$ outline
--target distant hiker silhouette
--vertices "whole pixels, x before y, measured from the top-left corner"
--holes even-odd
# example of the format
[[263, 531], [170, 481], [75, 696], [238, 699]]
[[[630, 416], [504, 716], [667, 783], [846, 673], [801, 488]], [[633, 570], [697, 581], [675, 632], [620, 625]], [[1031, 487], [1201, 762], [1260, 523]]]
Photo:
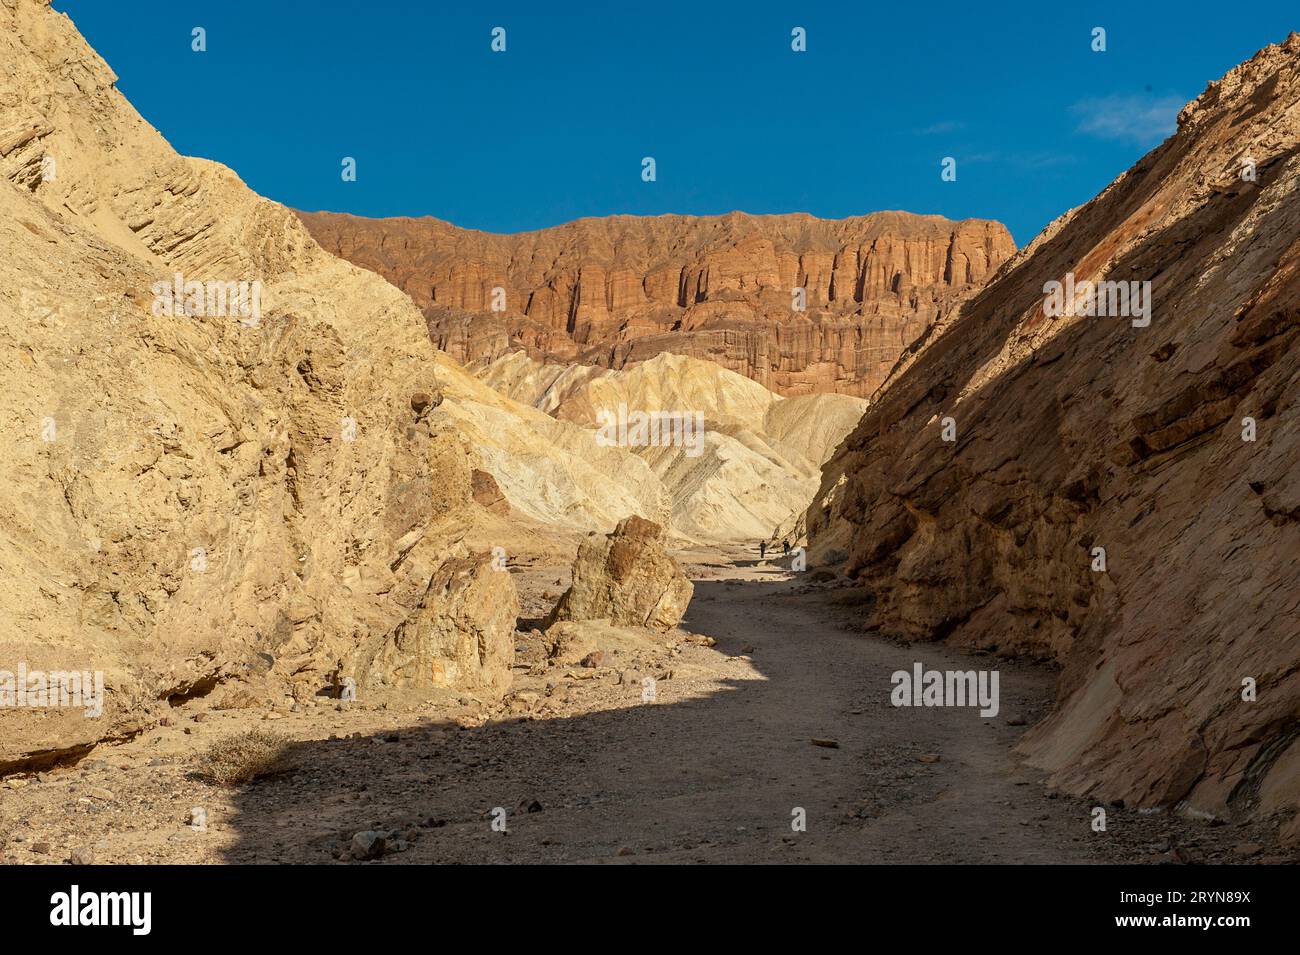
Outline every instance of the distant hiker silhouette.
[[788, 556], [790, 552], [790, 546], [788, 540], [783, 539], [782, 543], [783, 551], [784, 556]]
[[765, 559], [766, 549], [766, 541], [760, 541], [760, 559]]

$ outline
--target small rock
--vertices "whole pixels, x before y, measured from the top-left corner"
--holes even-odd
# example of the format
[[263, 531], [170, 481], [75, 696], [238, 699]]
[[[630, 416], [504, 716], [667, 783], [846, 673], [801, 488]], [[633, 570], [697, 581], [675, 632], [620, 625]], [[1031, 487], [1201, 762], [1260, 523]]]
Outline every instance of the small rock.
[[1244, 857], [1252, 857], [1259, 854], [1263, 848], [1260, 844], [1252, 843], [1240, 843], [1233, 847], [1234, 854]]
[[630, 856], [634, 854], [634, 850], [626, 845], [618, 849], [615, 856], [622, 857]]
[[31, 846], [31, 851], [37, 854], [48, 855], [50, 852], [50, 844], [47, 842], [34, 842]]
[[382, 857], [388, 849], [387, 839], [384, 833], [372, 830], [366, 830], [353, 835], [350, 847], [350, 854], [353, 859], [372, 859]]
[[93, 849], [87, 846], [75, 848], [70, 854], [69, 863], [73, 865], [90, 865], [94, 864], [95, 856]]
[[580, 665], [585, 668], [598, 668], [603, 664], [604, 656], [603, 651], [597, 650], [589, 653], [583, 658]]
[[826, 748], [839, 748], [839, 744], [837, 740], [826, 738], [812, 738], [810, 741], [813, 745]]
[[89, 797], [103, 801], [113, 801], [116, 797], [110, 790], [100, 787], [88, 787], [85, 792]]
[[935, 753], [929, 753], [927, 754], [921, 754], [916, 757], [918, 762], [930, 764], [936, 763], [940, 761], [940, 755]]

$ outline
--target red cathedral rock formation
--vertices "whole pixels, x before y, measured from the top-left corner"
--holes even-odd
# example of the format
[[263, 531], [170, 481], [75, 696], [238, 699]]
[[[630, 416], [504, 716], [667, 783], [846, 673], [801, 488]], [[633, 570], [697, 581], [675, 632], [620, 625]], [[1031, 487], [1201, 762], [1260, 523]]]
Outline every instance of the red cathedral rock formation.
[[380, 274], [408, 293], [424, 311], [435, 343], [460, 361], [490, 360], [519, 349], [536, 359], [620, 368], [668, 352], [714, 361], [783, 395], [835, 392], [867, 396], [880, 384], [902, 351], [995, 273], [1016, 250], [1010, 234], [1000, 223], [886, 212], [839, 220], [822, 220], [806, 214], [750, 215], [737, 212], [722, 216], [621, 216], [580, 220], [540, 231], [503, 235], [461, 229], [434, 218], [368, 219], [329, 213], [298, 213], [317, 240], [335, 254]]

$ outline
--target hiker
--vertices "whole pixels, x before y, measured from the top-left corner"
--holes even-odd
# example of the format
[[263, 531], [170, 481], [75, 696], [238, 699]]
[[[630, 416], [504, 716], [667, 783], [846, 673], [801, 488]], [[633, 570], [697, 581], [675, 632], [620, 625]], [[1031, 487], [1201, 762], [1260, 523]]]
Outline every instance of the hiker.
[[790, 547], [789, 543], [787, 539], [783, 539], [782, 543], [783, 551], [784, 556], [788, 556], [790, 552]]
[[760, 560], [765, 559], [767, 545], [765, 539], [760, 542]]

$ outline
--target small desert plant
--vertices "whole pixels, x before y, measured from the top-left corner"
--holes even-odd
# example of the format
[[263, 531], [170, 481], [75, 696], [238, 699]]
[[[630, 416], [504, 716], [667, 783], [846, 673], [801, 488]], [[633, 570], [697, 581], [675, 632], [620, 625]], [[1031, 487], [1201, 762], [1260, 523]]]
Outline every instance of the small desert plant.
[[289, 741], [282, 734], [254, 729], [227, 736], [214, 742], [199, 756], [198, 769], [199, 774], [221, 785], [232, 786], [250, 782], [257, 778], [287, 769]]

